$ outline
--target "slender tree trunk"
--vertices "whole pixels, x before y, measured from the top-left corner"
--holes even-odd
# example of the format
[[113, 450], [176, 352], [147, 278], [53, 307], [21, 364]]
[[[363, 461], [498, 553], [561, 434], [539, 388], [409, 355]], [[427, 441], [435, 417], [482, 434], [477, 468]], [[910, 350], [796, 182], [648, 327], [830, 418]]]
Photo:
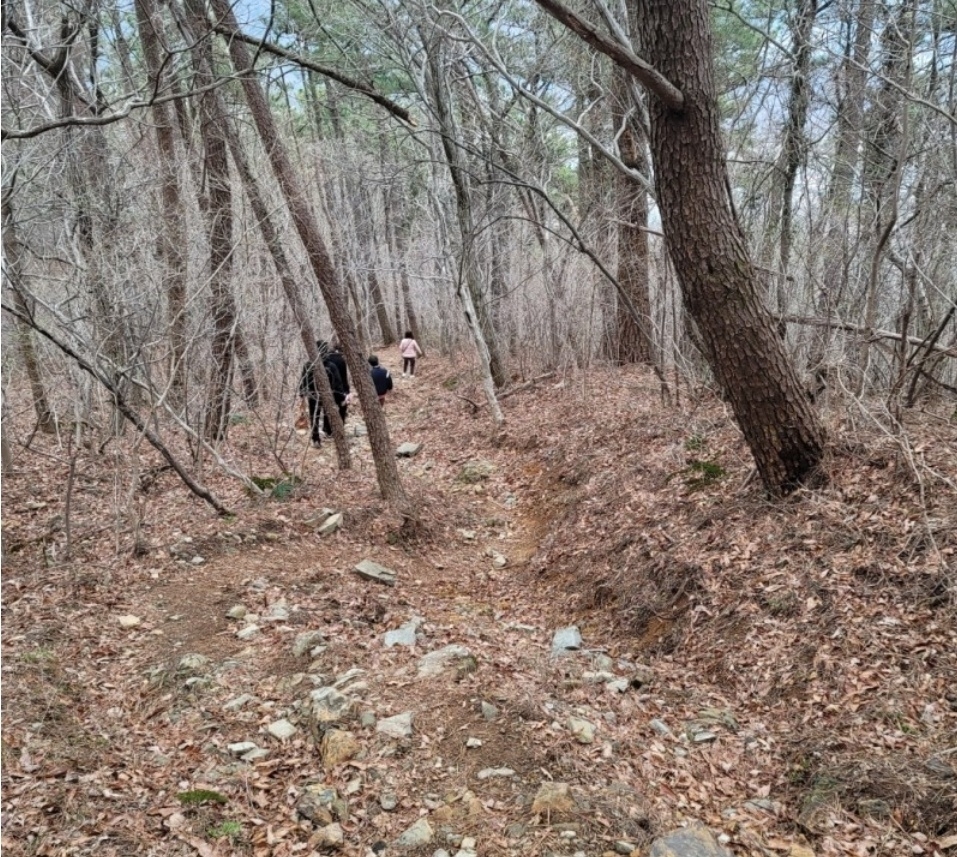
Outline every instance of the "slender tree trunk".
[[649, 62], [682, 90], [683, 110], [669, 109], [659, 97], [650, 99], [651, 145], [663, 224], [688, 311], [698, 325], [708, 360], [731, 404], [767, 490], [773, 494], [787, 493], [818, 472], [824, 447], [824, 432], [787, 357], [770, 315], [759, 297], [756, 273], [728, 197], [726, 166], [721, 141], [713, 74], [710, 24], [707, 0], [647, 0], [636, 9], [641, 42]]
[[[3, 233], [2, 240], [5, 263], [4, 271], [6, 279], [11, 288], [13, 302], [17, 309], [26, 317], [32, 316], [23, 287], [22, 256], [20, 243], [10, 197], [12, 190], [5, 186], [2, 197], [2, 213]], [[56, 429], [55, 422], [42, 379], [32, 330], [17, 320], [17, 342], [20, 348], [31, 390], [38, 428], [45, 433], [54, 433]]]
[[[344, 292], [298, 176], [290, 162], [265, 96], [259, 83], [250, 73], [251, 58], [246, 45], [235, 39], [228, 42], [233, 64], [242, 75], [241, 81], [250, 110], [293, 220], [307, 253], [335, 329], [343, 348], [353, 383], [358, 393], [367, 425], [381, 494], [401, 514], [408, 519], [415, 517], [400, 481], [394, 453], [384, 415], [373, 384], [353, 320], [348, 314]], [[212, 0], [214, 13], [230, 28], [239, 29], [234, 17], [224, 0]]]

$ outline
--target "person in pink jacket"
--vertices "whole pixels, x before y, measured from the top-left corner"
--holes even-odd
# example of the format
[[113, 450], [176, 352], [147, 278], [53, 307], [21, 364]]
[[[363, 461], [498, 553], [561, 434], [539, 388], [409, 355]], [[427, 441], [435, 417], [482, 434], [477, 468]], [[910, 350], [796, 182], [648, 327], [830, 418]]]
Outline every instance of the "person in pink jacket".
[[406, 331], [399, 345], [400, 353], [403, 359], [403, 377], [415, 377], [415, 370], [416, 358], [423, 355], [422, 350], [415, 340], [411, 331]]

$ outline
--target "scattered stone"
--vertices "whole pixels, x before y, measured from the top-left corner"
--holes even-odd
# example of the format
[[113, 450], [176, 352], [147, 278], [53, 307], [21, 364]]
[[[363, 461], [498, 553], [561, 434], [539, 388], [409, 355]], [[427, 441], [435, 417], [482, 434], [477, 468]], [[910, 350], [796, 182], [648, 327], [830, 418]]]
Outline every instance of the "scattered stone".
[[285, 599], [281, 599], [270, 606], [269, 610], [262, 618], [263, 621], [272, 622], [286, 622], [289, 618], [289, 611]]
[[190, 690], [201, 690], [207, 688], [211, 685], [211, 681], [209, 677], [205, 676], [190, 676], [184, 683], [185, 687]]
[[546, 782], [541, 785], [533, 801], [531, 809], [532, 814], [544, 816], [547, 820], [559, 819], [573, 814], [576, 809], [576, 803], [572, 795], [569, 784], [557, 782]]
[[625, 679], [615, 679], [617, 680], [610, 681], [606, 684], [606, 688], [611, 691], [617, 693], [624, 693], [630, 688], [630, 682]]
[[410, 458], [416, 456], [422, 448], [422, 444], [413, 442], [404, 442], [396, 449], [396, 457], [405, 457]]
[[719, 724], [734, 732], [738, 731], [739, 725], [736, 719], [728, 709], [706, 708], [698, 712], [699, 719], [708, 723], [714, 723]]
[[384, 644], [387, 649], [397, 645], [412, 647], [416, 644], [416, 634], [419, 622], [417, 620], [413, 620], [404, 624], [398, 629], [387, 632], [384, 637]]
[[365, 728], [370, 728], [375, 726], [377, 717], [376, 719], [375, 711], [368, 710], [361, 712], [360, 719], [360, 725]]
[[355, 566], [354, 570], [363, 578], [391, 586], [395, 586], [396, 576], [395, 572], [370, 560], [363, 560]]
[[613, 673], [605, 671], [584, 671], [582, 674], [582, 681], [586, 684], [597, 684], [606, 683], [614, 680], [615, 678]]
[[235, 755], [240, 756], [258, 747], [254, 742], [247, 741], [226, 745], [228, 750]]
[[241, 758], [244, 762], [250, 763], [269, 756], [269, 751], [263, 748], [256, 747], [256, 748], [242, 755]]
[[890, 817], [891, 813], [891, 806], [887, 801], [880, 799], [860, 799], [857, 803], [857, 808], [862, 815], [869, 816], [873, 818], [882, 819]]
[[380, 720], [376, 723], [376, 731], [390, 737], [398, 739], [409, 738], [412, 734], [412, 712], [405, 712], [398, 715]]
[[130, 614], [118, 616], [118, 621], [121, 627], [125, 629], [131, 629], [140, 625], [142, 621], [140, 617]]
[[427, 819], [421, 818], [401, 834], [394, 842], [395, 847], [403, 850], [421, 847], [430, 843], [435, 835]]
[[205, 558], [199, 555], [197, 555], [192, 558], [191, 563], [194, 565], [199, 565], [205, 563]]
[[[358, 683], [352, 684], [355, 680], [365, 674], [365, 670], [358, 668], [353, 668], [336, 677], [333, 686], [335, 689], [343, 691], [347, 689], [352, 692], [361, 685]], [[366, 689], [367, 686], [363, 685], [362, 689]]]
[[343, 513], [336, 513], [329, 517], [317, 530], [317, 534], [322, 537], [332, 534], [341, 527], [343, 520]]
[[491, 778], [504, 777], [510, 777], [515, 775], [515, 771], [513, 769], [505, 767], [499, 768], [489, 768], [483, 769], [478, 772], [477, 777], [479, 780], [483, 780]]
[[614, 662], [612, 658], [603, 653], [597, 653], [593, 659], [593, 664], [596, 671], [603, 672], [613, 672], [614, 668]]
[[295, 657], [300, 657], [313, 649], [318, 644], [322, 643], [324, 640], [323, 632], [316, 630], [301, 633], [296, 636], [292, 648], [292, 652]]
[[756, 809], [775, 814], [775, 805], [773, 801], [763, 798], [755, 798], [745, 802], [744, 807], [750, 809]]
[[695, 721], [687, 725], [685, 732], [688, 738], [695, 743], [710, 743], [717, 740], [717, 734], [706, 728], [702, 723]]
[[241, 604], [235, 604], [226, 613], [227, 618], [238, 620], [243, 619], [247, 613], [247, 608]]
[[649, 724], [654, 731], [660, 735], [665, 736], [672, 736], [673, 734], [669, 727], [662, 721], [656, 718], [651, 720]]
[[496, 706], [486, 701], [482, 701], [480, 707], [483, 718], [488, 721], [493, 721], [498, 717], [499, 711]]
[[313, 720], [317, 725], [322, 726], [326, 724], [345, 720], [351, 715], [354, 704], [353, 700], [332, 687], [327, 686], [312, 691], [309, 696], [310, 713]]
[[731, 857], [730, 852], [718, 844], [713, 835], [708, 829], [700, 826], [696, 826], [677, 830], [658, 839], [653, 843], [649, 853], [649, 857]]
[[471, 651], [464, 646], [457, 644], [451, 644], [443, 648], [429, 653], [418, 661], [418, 678], [432, 677], [440, 674], [449, 666], [468, 658], [473, 658]]
[[477, 460], [466, 463], [460, 472], [458, 477], [458, 481], [468, 484], [473, 484], [481, 482], [488, 479], [494, 471], [494, 467], [492, 463], [486, 460]]
[[187, 671], [198, 672], [205, 669], [211, 662], [209, 658], [201, 654], [195, 653], [185, 654], [180, 660], [178, 668], [183, 671]]
[[360, 752], [361, 747], [354, 734], [348, 731], [335, 729], [330, 729], [324, 733], [320, 746], [320, 751], [323, 765], [327, 770], [353, 758]]
[[522, 823], [516, 822], [508, 825], [506, 829], [506, 836], [510, 839], [522, 839], [526, 833], [526, 826]]
[[625, 840], [619, 840], [614, 843], [614, 850], [617, 854], [626, 855], [631, 855], [636, 850], [637, 846]]
[[245, 693], [224, 704], [223, 709], [229, 711], [233, 711], [238, 710], [251, 702], [256, 700], [256, 697], [249, 693]]
[[582, 644], [582, 640], [580, 632], [577, 626], [570, 626], [556, 631], [553, 637], [552, 646], [552, 654], [557, 655], [566, 653], [570, 651], [576, 651], [580, 650]]
[[382, 809], [387, 812], [394, 810], [398, 804], [398, 798], [394, 793], [386, 792], [381, 794], [379, 800], [379, 804]]
[[306, 786], [304, 793], [297, 804], [297, 811], [301, 816], [310, 820], [319, 825], [327, 825], [332, 823], [334, 819], [345, 823], [349, 818], [349, 810], [348, 803], [338, 795], [336, 790], [321, 783], [314, 783]]
[[303, 521], [304, 525], [308, 527], [318, 527], [335, 514], [334, 510], [329, 508], [323, 508], [323, 509]]
[[475, 749], [479, 748], [483, 746], [483, 740], [473, 737], [469, 737], [466, 742], [466, 748], [471, 749]]
[[356, 794], [362, 790], [362, 779], [359, 777], [355, 777], [347, 783], [344, 792], [346, 796], [350, 796]]
[[496, 551], [492, 551], [492, 566], [496, 569], [502, 569], [508, 565], [508, 559], [502, 554]]
[[258, 635], [260, 629], [256, 624], [250, 624], [236, 632], [236, 637], [241, 640], [248, 640]]
[[344, 835], [342, 829], [338, 823], [332, 823], [321, 828], [310, 840], [311, 845], [320, 850], [338, 850], [344, 845]]
[[477, 537], [477, 532], [473, 530], [467, 529], [459, 529], [458, 532], [461, 537], [464, 541], [474, 541]]
[[299, 729], [286, 719], [281, 719], [271, 723], [266, 727], [268, 732], [274, 737], [280, 740], [285, 740], [293, 736]]
[[590, 744], [594, 742], [596, 726], [583, 718], [573, 716], [568, 719], [568, 727], [578, 742], [584, 744]]
[[463, 837], [459, 850], [454, 857], [477, 857], [477, 850], [476, 852], [477, 842], [473, 837]]

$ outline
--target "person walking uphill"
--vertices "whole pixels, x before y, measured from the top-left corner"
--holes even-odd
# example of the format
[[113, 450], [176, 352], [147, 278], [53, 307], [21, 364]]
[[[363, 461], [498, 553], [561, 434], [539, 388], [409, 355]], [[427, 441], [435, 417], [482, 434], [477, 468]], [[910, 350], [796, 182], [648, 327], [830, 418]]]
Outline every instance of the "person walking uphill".
[[[332, 349], [327, 358], [327, 361], [332, 363], [338, 370], [342, 384], [342, 388], [345, 395], [342, 401], [336, 399], [341, 420], [345, 425], [348, 410], [348, 406], [351, 399], [351, 390], [349, 382], [347, 365], [344, 356], [342, 352], [340, 343], [337, 341], [333, 343]], [[330, 433], [328, 428], [325, 428], [326, 433]]]
[[379, 364], [379, 358], [375, 355], [371, 355], [368, 359], [371, 369], [371, 375], [379, 400], [380, 404], [384, 404], [387, 393], [393, 389], [393, 381], [390, 372], [384, 367]]
[[423, 352], [414, 338], [411, 331], [406, 331], [404, 336], [399, 345], [400, 353], [403, 359], [403, 377], [407, 376], [411, 377], [415, 377], [415, 366], [417, 357], [422, 356]]
[[320, 362], [325, 372], [337, 404], [344, 400], [346, 394], [343, 390], [342, 381], [336, 365], [328, 360], [329, 350], [328, 345], [325, 341], [317, 340], [318, 358], [316, 362], [307, 361], [303, 369], [299, 385], [299, 396], [307, 399], [312, 445], [319, 448], [323, 435], [320, 419], [322, 413], [325, 426], [324, 432], [327, 437], [331, 434], [328, 417], [324, 414], [315, 377], [316, 363]]

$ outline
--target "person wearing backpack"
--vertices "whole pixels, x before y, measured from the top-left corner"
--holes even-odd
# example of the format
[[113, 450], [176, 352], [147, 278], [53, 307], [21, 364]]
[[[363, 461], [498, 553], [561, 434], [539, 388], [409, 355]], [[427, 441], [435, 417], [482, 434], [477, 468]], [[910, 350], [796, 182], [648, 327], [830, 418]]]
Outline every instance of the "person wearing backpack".
[[307, 401], [312, 444], [316, 448], [320, 447], [323, 436], [331, 436], [331, 428], [328, 421], [328, 417], [324, 412], [315, 378], [316, 363], [321, 362], [337, 405], [341, 405], [345, 398], [341, 377], [335, 364], [328, 360], [329, 350], [328, 344], [322, 340], [317, 340], [318, 357], [316, 362], [308, 361], [304, 366], [299, 385], [299, 396]]
[[416, 358], [423, 355], [423, 351], [415, 340], [411, 331], [406, 331], [404, 337], [401, 341], [399, 347], [400, 353], [403, 359], [403, 377], [415, 378], [415, 370]]
[[393, 380], [388, 369], [380, 365], [378, 356], [373, 354], [368, 359], [371, 369], [371, 375], [380, 403], [384, 405], [386, 394], [393, 389]]

